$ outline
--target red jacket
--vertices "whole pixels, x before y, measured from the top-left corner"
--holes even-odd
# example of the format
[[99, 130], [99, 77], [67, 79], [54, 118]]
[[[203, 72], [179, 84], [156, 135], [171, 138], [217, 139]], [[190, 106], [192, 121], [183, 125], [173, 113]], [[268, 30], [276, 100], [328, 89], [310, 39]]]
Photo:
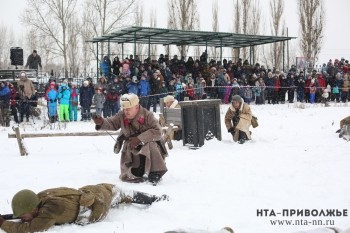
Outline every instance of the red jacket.
[[278, 92], [279, 91], [281, 86], [279, 78], [277, 78], [276, 80], [275, 78], [274, 85], [274, 91]]
[[15, 88], [14, 87], [10, 87], [10, 106], [16, 106], [17, 104], [17, 92]]

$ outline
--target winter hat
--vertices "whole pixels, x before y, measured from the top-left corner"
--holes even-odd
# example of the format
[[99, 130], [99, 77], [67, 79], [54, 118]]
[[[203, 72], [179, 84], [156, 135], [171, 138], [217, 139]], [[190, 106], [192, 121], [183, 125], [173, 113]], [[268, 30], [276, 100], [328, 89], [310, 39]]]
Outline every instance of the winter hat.
[[175, 100], [174, 96], [170, 95], [166, 95], [168, 96], [165, 96], [163, 100], [164, 100], [164, 103], [173, 102]]
[[89, 83], [86, 79], [83, 83], [84, 86], [87, 86]]
[[243, 101], [243, 99], [238, 95], [234, 95], [232, 98], [232, 102], [238, 102], [242, 103]]
[[71, 85], [77, 86], [77, 82], [72, 82]]
[[136, 83], [138, 80], [136, 76], [133, 76], [132, 78], [132, 82]]
[[121, 104], [123, 109], [126, 109], [131, 108], [138, 105], [139, 103], [139, 99], [137, 95], [133, 94], [125, 94], [121, 96]]

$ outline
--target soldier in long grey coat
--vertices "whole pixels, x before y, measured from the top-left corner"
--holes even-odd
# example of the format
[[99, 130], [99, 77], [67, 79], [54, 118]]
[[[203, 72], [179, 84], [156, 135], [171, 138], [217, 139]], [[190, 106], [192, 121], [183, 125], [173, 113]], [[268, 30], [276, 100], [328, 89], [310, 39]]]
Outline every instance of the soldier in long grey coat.
[[[133, 94], [126, 94], [121, 97], [121, 103], [123, 110], [114, 116], [107, 118], [102, 118], [101, 116], [95, 115], [93, 119], [96, 125], [96, 130], [111, 130], [116, 131], [121, 129], [116, 145], [117, 148], [120, 148], [119, 141], [124, 141], [120, 163], [121, 169], [120, 180], [128, 182], [142, 182], [147, 180], [156, 185], [162, 176], [168, 171], [165, 162], [165, 157], [168, 155], [162, 139], [161, 131], [161, 127], [153, 114], [141, 106], [139, 104], [139, 98]], [[119, 153], [119, 149], [115, 149], [115, 153]]]
[[237, 141], [241, 144], [245, 142], [246, 140], [250, 140], [251, 138], [251, 134], [249, 130], [249, 128], [251, 125], [252, 117], [252, 113], [250, 108], [248, 104], [244, 103], [244, 100], [238, 95], [236, 95], [232, 97], [232, 103], [227, 111], [226, 115], [225, 116], [225, 124], [228, 131], [230, 133], [233, 135], [233, 139], [236, 143]]
[[0, 214], [0, 225], [1, 229], [8, 233], [17, 233], [40, 232], [45, 231], [55, 225], [74, 223], [81, 225], [92, 223], [103, 220], [108, 213], [111, 207], [115, 207], [119, 204], [124, 203], [128, 204], [132, 203], [149, 205], [155, 202], [168, 199], [167, 195], [163, 195], [159, 197], [139, 192], [130, 191], [126, 192], [119, 189], [114, 185], [105, 183], [94, 185], [88, 185], [78, 189], [63, 187], [45, 190], [37, 194], [30, 190], [22, 190], [15, 194], [12, 200], [13, 217], [22, 219], [21, 222], [6, 221]]

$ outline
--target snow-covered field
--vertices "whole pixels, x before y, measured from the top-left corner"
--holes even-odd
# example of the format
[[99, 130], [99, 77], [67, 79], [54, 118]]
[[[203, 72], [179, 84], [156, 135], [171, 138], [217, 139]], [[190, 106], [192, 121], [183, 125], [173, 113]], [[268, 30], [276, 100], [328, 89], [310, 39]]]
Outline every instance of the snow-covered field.
[[[260, 126], [252, 131], [253, 140], [242, 145], [234, 143], [224, 127], [223, 118], [228, 105], [221, 105], [223, 141], [207, 140], [202, 148], [194, 150], [182, 146], [182, 142], [174, 142], [174, 149], [170, 151], [170, 156], [167, 160], [168, 172], [158, 186], [122, 183], [118, 178], [119, 172], [119, 155], [115, 155], [112, 150], [114, 142], [109, 136], [87, 137], [64, 137], [25, 139], [26, 146], [30, 154], [24, 157], [20, 157], [16, 139], [7, 139], [7, 133], [12, 132], [12, 128], [0, 128], [0, 188], [0, 213], [11, 213], [11, 198], [20, 189], [28, 188], [38, 192], [48, 188], [64, 186], [78, 188], [85, 185], [105, 182], [114, 183], [123, 188], [137, 190], [155, 194], [169, 194], [170, 202], [160, 202], [148, 207], [136, 205], [128, 206], [124, 205], [112, 210], [104, 221], [86, 226], [68, 225], [54, 227], [49, 232], [94, 232], [160, 233], [168, 230], [181, 229], [198, 229], [206, 231], [217, 230], [225, 226], [231, 226], [236, 233], [286, 233], [316, 229], [321, 226], [272, 226], [269, 220], [294, 220], [298, 219], [315, 220], [334, 220], [335, 226], [344, 229], [350, 227], [350, 217], [257, 217], [257, 209], [267, 209], [279, 212], [283, 209], [350, 209], [350, 142], [338, 138], [335, 132], [338, 128], [340, 119], [350, 114], [350, 107], [333, 103], [327, 108], [317, 105], [306, 105], [305, 109], [296, 108], [293, 104], [277, 105], [251, 106], [254, 114], [258, 116]], [[75, 122], [68, 124], [66, 129], [56, 130], [60, 132], [83, 131], [94, 131], [94, 123]], [[32, 131], [41, 132], [42, 122], [37, 121], [34, 126], [26, 125], [26, 132]], [[47, 128], [43, 131], [53, 132]]]

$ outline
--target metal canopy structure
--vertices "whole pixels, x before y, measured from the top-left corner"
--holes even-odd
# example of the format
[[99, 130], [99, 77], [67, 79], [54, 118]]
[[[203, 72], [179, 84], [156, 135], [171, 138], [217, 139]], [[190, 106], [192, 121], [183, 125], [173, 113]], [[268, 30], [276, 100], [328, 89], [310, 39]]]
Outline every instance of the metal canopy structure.
[[[222, 60], [222, 47], [238, 48], [251, 47], [270, 43], [283, 42], [283, 48], [284, 46], [284, 42], [296, 38], [296, 37], [267, 36], [257, 35], [242, 34], [223, 32], [192, 31], [157, 28], [143, 27], [131, 26], [133, 27], [124, 28], [118, 31], [90, 39], [85, 42], [97, 43], [97, 55], [98, 53], [98, 43], [103, 42], [108, 42], [108, 54], [110, 54], [110, 43], [115, 43], [122, 44], [122, 54], [124, 54], [123, 47], [124, 43], [134, 43], [134, 55], [136, 55], [136, 44], [158, 44], [166, 46], [174, 45], [179, 46], [183, 45], [198, 46], [213, 47], [220, 48], [220, 60]], [[150, 47], [149, 45], [148, 55], [150, 56]]]

